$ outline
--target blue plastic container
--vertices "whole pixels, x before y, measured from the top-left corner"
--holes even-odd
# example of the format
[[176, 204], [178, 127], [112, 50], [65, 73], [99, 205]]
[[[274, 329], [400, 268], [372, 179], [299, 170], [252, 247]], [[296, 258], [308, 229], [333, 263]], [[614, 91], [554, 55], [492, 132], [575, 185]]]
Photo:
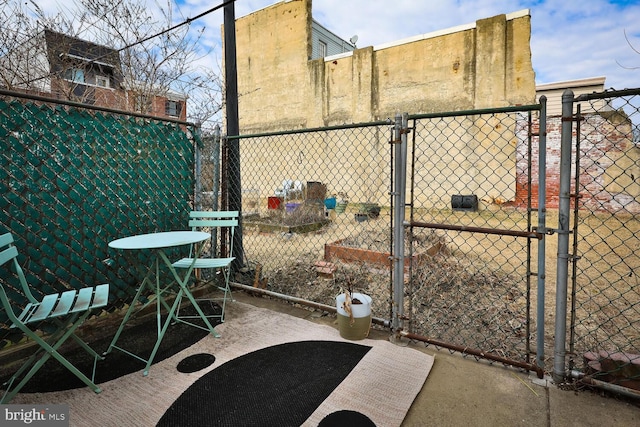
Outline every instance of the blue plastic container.
[[336, 198], [334, 197], [330, 197], [332, 198], [326, 198], [324, 201], [325, 207], [328, 209], [335, 209], [336, 207]]

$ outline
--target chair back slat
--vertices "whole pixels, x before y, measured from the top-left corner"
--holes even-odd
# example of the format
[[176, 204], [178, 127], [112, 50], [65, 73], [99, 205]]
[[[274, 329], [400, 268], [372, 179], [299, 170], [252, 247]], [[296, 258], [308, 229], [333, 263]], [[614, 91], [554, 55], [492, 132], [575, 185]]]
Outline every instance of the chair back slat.
[[6, 246], [14, 242], [13, 235], [10, 233], [6, 233], [1, 235], [0, 236], [0, 247]]
[[[202, 230], [204, 228], [221, 229], [225, 229], [229, 230], [230, 241], [228, 243], [228, 255], [231, 257], [233, 253], [233, 242], [235, 233], [235, 229], [239, 224], [239, 211], [191, 211], [189, 214], [189, 219], [188, 226], [194, 231]], [[193, 245], [190, 251], [189, 257], [193, 257]]]
[[18, 254], [17, 248], [13, 245], [14, 239], [11, 233], [7, 233], [0, 236], [0, 247], [9, 246], [0, 252], [0, 265], [3, 265], [8, 262], [12, 261], [14, 270], [17, 276], [23, 291], [25, 297], [32, 303], [36, 303], [37, 301], [27, 283], [26, 278], [17, 258]]
[[1, 252], [0, 253], [0, 265], [2, 265], [9, 261], [10, 261], [16, 258], [18, 254], [17, 248], [13, 246], [12, 246], [5, 249]]
[[240, 212], [236, 211], [190, 211], [190, 218], [210, 218], [214, 219], [233, 218], [238, 218]]
[[238, 219], [217, 219], [213, 220], [209, 219], [193, 219], [189, 221], [189, 226], [193, 228], [204, 227], [234, 227], [238, 226]]

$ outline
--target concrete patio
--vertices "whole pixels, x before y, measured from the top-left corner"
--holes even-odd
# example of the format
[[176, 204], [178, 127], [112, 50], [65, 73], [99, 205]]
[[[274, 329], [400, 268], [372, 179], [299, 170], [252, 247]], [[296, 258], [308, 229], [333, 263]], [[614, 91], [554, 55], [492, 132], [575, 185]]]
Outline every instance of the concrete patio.
[[[542, 427], [589, 426], [599, 426], [606, 425], [623, 427], [640, 425], [640, 402], [613, 397], [604, 397], [596, 392], [588, 391], [563, 390], [545, 380], [537, 380], [536, 376], [511, 368], [463, 357], [458, 354], [451, 354], [447, 349], [439, 350], [420, 344], [407, 344], [417, 350], [435, 356], [435, 363], [422, 389], [410, 409], [402, 426], [538, 426]], [[335, 315], [300, 308], [279, 300], [255, 296], [242, 292], [234, 292], [234, 296], [238, 301], [338, 328]], [[385, 340], [389, 338], [388, 332], [383, 330], [371, 330], [370, 338]]]
[[[452, 354], [446, 349], [438, 350], [432, 347], [427, 348], [421, 343], [409, 343], [405, 339], [396, 345], [407, 346], [435, 357], [435, 361], [424, 385], [407, 413], [402, 426], [488, 426], [538, 426], [542, 427], [589, 426], [599, 427], [603, 425], [622, 427], [640, 426], [640, 401], [613, 396], [603, 396], [600, 392], [585, 390], [576, 391], [571, 386], [560, 388], [546, 380], [538, 380], [535, 375], [512, 368], [464, 357], [459, 354]], [[279, 299], [255, 295], [236, 290], [233, 297], [239, 302], [335, 328], [338, 336], [338, 327], [336, 315], [297, 306]], [[389, 332], [377, 327], [371, 330], [369, 339], [390, 340]], [[104, 333], [111, 322], [107, 321], [99, 328]]]

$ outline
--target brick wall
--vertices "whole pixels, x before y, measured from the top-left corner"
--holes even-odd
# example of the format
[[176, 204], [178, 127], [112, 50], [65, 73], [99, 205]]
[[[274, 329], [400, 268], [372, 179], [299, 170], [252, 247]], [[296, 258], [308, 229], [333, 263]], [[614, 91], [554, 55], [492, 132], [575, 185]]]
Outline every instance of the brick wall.
[[[605, 113], [585, 115], [580, 125], [580, 207], [595, 211], [619, 212], [624, 211], [634, 214], [640, 213], [640, 149], [632, 142], [631, 123], [623, 113], [613, 111]], [[546, 208], [558, 208], [559, 202], [561, 135], [561, 116], [547, 117], [546, 188]], [[527, 168], [526, 143], [518, 147], [517, 184], [515, 206], [520, 207], [527, 207]], [[532, 206], [537, 209], [539, 189], [537, 185], [539, 166], [538, 160], [539, 148], [536, 137], [532, 150]], [[572, 164], [576, 159], [576, 126], [574, 122], [572, 133]], [[572, 166], [571, 193], [575, 193], [575, 166]], [[537, 133], [539, 123], [534, 121], [532, 132]], [[523, 127], [519, 132], [526, 132]], [[521, 135], [520, 140], [527, 140]]]

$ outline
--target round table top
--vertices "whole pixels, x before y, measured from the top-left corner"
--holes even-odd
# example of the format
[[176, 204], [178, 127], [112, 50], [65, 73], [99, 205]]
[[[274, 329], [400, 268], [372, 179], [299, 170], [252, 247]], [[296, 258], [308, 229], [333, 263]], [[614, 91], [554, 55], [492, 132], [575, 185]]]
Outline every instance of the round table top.
[[203, 241], [212, 237], [209, 233], [198, 231], [171, 231], [167, 232], [161, 232], [137, 235], [121, 238], [110, 242], [108, 246], [115, 249], [155, 249], [178, 246], [191, 244]]

